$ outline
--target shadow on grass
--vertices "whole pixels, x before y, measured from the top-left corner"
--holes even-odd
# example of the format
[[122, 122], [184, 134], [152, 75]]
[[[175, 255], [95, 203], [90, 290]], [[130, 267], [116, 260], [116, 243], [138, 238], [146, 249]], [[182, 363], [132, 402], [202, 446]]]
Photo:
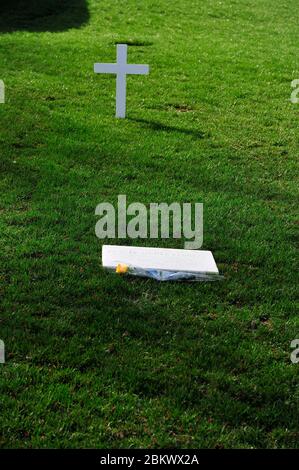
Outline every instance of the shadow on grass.
[[50, 32], [57, 32], [66, 30], [70, 28], [78, 28], [87, 22], [89, 18], [89, 14], [86, 2], [86, 0], [2, 0], [0, 6], [0, 32], [10, 32], [18, 30], [23, 30], [35, 32], [49, 31]]
[[187, 135], [191, 135], [197, 138], [202, 139], [210, 136], [199, 130], [187, 129], [186, 129], [178, 127], [172, 126], [167, 125], [156, 121], [152, 121], [138, 118], [127, 118], [131, 121], [137, 122], [145, 125], [151, 129], [156, 131], [173, 132], [177, 132], [182, 133]]

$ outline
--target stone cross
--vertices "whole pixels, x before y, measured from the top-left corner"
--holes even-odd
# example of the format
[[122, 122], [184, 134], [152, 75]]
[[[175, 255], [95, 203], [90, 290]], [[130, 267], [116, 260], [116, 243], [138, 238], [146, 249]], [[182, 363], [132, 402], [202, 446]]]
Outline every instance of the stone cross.
[[127, 44], [117, 44], [117, 63], [98, 63], [94, 64], [94, 73], [103, 73], [116, 74], [116, 118], [125, 118], [126, 112], [126, 77], [128, 74], [139, 75], [145, 75], [149, 73], [149, 65], [131, 64], [127, 64]]

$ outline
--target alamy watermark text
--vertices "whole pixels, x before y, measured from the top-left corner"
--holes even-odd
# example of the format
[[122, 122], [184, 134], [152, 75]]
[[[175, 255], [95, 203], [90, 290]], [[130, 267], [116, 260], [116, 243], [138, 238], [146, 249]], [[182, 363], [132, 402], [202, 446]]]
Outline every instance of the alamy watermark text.
[[294, 349], [291, 354], [290, 359], [291, 357], [291, 362], [295, 364], [299, 363], [299, 339], [294, 339], [291, 343], [291, 348]]
[[[186, 203], [181, 204], [176, 202], [170, 204], [164, 203], [151, 203], [147, 206], [139, 202], [134, 202], [127, 206], [126, 195], [118, 195], [117, 212], [112, 204], [107, 202], [100, 203], [96, 208], [95, 214], [101, 217], [96, 224], [95, 230], [97, 237], [101, 239], [108, 238], [127, 238], [135, 239], [140, 238], [144, 239], [148, 238], [155, 239], [159, 238], [159, 231], [161, 238], [166, 239], [172, 237], [176, 239], [184, 237], [185, 241], [184, 246], [185, 249], [198, 249], [202, 246], [203, 240], [203, 203], [197, 203], [194, 204]], [[129, 215], [130, 220], [126, 221]]]
[[5, 346], [3, 340], [0, 340], [0, 364], [4, 364], [5, 362]]

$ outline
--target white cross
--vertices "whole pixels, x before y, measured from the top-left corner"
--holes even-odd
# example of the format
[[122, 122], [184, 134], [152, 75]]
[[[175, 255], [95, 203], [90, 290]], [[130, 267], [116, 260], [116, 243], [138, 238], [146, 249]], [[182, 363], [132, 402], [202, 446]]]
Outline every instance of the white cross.
[[0, 80], [0, 103], [4, 103], [5, 101], [5, 86], [3, 80]]
[[141, 75], [145, 75], [149, 73], [149, 66], [145, 65], [127, 64], [127, 44], [117, 44], [117, 63], [98, 63], [94, 64], [94, 73], [111, 73], [117, 75], [116, 88], [116, 117], [121, 118], [125, 118], [126, 110], [126, 74]]

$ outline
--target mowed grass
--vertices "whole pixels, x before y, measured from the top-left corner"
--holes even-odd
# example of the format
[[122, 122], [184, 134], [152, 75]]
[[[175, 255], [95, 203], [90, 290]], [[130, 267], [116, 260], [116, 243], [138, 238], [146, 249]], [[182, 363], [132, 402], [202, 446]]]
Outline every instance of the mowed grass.
[[[0, 337], [6, 344], [6, 364], [0, 366], [0, 447], [101, 447], [254, 448], [299, 447], [298, 365], [290, 362], [290, 342], [299, 335], [296, 295], [298, 282], [295, 247], [298, 225], [298, 147], [299, 105], [290, 103], [291, 81], [299, 77], [298, 1], [242, 0], [163, 1], [45, 1], [41, 2], [9, 0], [1, 3], [0, 36], [0, 78], [6, 83], [6, 103], [0, 106], [0, 288], [1, 302]], [[204, 206], [204, 249], [212, 250], [225, 281], [212, 283], [172, 284], [122, 277], [101, 271], [101, 241], [95, 236], [95, 206], [102, 201], [116, 203], [118, 194], [126, 194], [129, 202], [202, 202]], [[151, 64], [149, 77], [128, 77], [127, 120], [114, 119], [115, 77], [93, 74], [94, 62], [116, 62], [116, 43], [129, 43], [128, 62]], [[183, 240], [136, 240], [135, 245], [183, 248]]]

